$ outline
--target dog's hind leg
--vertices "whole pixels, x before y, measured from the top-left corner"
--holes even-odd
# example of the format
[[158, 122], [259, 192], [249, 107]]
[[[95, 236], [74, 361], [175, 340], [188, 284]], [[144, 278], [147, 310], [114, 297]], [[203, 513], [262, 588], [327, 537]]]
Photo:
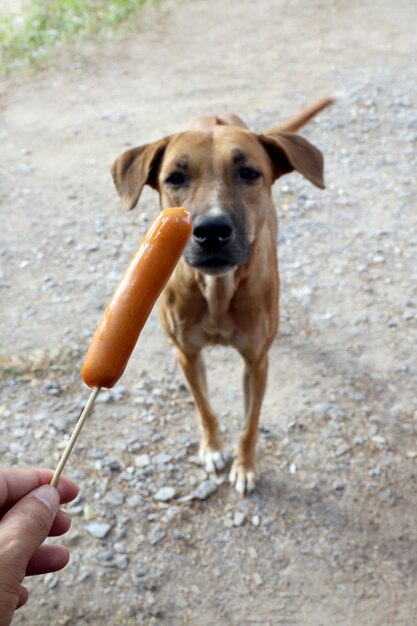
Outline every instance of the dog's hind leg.
[[245, 359], [244, 382], [245, 415], [246, 421], [245, 427], [239, 441], [236, 459], [234, 461], [231, 470], [229, 480], [235, 487], [238, 492], [242, 495], [249, 493], [254, 490], [256, 477], [255, 472], [255, 454], [258, 431], [259, 418], [263, 399], [266, 387], [268, 367], [268, 356], [266, 352], [258, 360], [242, 355]]
[[195, 402], [201, 427], [200, 458], [205, 467], [206, 471], [210, 473], [221, 471], [224, 467], [226, 463], [226, 458], [222, 451], [222, 445], [218, 422], [208, 400], [208, 392], [205, 368], [203, 359], [200, 351], [184, 352], [177, 347], [177, 358]]

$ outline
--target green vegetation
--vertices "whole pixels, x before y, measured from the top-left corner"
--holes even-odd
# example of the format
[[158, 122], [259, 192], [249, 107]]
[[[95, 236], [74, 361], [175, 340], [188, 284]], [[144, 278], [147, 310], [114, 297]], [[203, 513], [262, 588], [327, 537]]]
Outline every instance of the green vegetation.
[[29, 0], [24, 3], [21, 11], [17, 14], [0, 18], [0, 66], [2, 73], [21, 66], [37, 66], [47, 59], [56, 48], [82, 35], [102, 32], [112, 29], [122, 23], [135, 14], [148, 0]]

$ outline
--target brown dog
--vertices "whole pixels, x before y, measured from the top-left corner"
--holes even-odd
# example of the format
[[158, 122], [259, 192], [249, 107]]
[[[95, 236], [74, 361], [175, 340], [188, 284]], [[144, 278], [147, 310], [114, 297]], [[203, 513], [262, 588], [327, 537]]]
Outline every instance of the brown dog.
[[277, 219], [271, 195], [272, 183], [281, 176], [296, 170], [318, 187], [324, 188], [322, 154], [318, 149], [294, 132], [333, 101], [329, 98], [318, 101], [287, 122], [262, 134], [252, 133], [238, 117], [230, 114], [203, 117], [193, 121], [186, 131], [125, 152], [113, 163], [112, 172], [115, 185], [126, 208], [130, 210], [137, 204], [143, 185], [148, 184], [159, 192], [161, 207], [186, 206], [193, 216], [193, 234], [182, 258], [160, 299], [160, 308], [163, 327], [176, 346], [178, 359], [196, 404], [202, 430], [200, 456], [209, 472], [222, 470], [225, 463], [218, 423], [209, 403], [204, 365], [201, 354], [202, 347], [212, 344], [232, 345], [244, 358], [244, 398], [246, 423], [230, 473], [230, 480], [240, 494], [252, 492], [255, 485], [255, 450], [260, 412], [267, 381], [268, 351], [278, 329], [279, 276], [277, 262]]

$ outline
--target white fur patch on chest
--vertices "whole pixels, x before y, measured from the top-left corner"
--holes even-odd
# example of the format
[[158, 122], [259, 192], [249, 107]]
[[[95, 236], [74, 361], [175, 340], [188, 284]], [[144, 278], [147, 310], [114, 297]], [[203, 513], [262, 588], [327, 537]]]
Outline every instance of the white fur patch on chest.
[[235, 269], [223, 275], [219, 276], [203, 275], [202, 288], [202, 292], [207, 303], [209, 315], [215, 318], [216, 317], [227, 314], [232, 299], [235, 293], [236, 288], [235, 279]]
[[204, 275], [200, 287], [207, 304], [207, 312], [201, 321], [201, 329], [206, 336], [216, 342], [222, 343], [230, 340], [236, 329], [233, 319], [230, 313], [230, 305], [236, 290], [235, 275], [235, 270], [220, 276], [216, 276]]

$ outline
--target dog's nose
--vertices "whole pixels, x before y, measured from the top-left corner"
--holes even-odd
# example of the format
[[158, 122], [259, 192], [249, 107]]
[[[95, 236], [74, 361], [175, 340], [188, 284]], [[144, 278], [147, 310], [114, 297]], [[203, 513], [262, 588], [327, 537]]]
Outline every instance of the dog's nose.
[[220, 214], [222, 215], [208, 216], [200, 215], [195, 218], [193, 222], [193, 238], [202, 248], [219, 248], [224, 246], [232, 239], [233, 233], [233, 224], [230, 218], [227, 214]]

